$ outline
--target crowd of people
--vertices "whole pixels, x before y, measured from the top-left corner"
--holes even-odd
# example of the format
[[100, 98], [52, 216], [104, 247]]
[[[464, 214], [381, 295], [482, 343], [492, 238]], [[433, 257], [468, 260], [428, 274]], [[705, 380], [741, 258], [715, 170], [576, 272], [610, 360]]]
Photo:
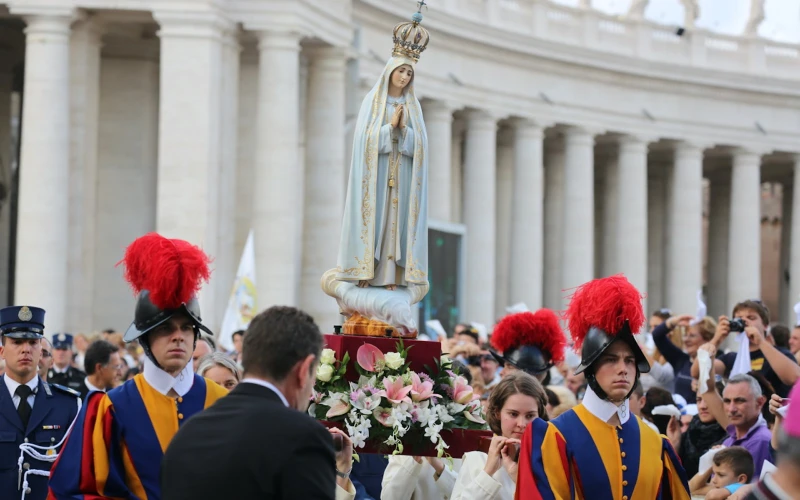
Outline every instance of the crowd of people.
[[[247, 330], [233, 334], [234, 351], [222, 352], [202, 319], [196, 294], [208, 271], [208, 257], [196, 246], [150, 234], [134, 242], [125, 254], [126, 278], [138, 294], [133, 323], [123, 334], [110, 330], [94, 335], [57, 333], [45, 339], [45, 311], [32, 305], [0, 309], [5, 391], [0, 391], [0, 498], [126, 498], [137, 499], [322, 498], [377, 500], [595, 498], [631, 500], [658, 498], [800, 499], [800, 406], [789, 403], [800, 396], [800, 367], [792, 350], [798, 332], [770, 324], [769, 310], [758, 300], [744, 300], [734, 307], [730, 318], [675, 314], [663, 309], [645, 318], [639, 292], [621, 275], [595, 280], [578, 288], [562, 318], [547, 309], [506, 315], [487, 335], [463, 323], [440, 346], [452, 361], [453, 370], [470, 381], [475, 397], [481, 400], [491, 441], [459, 458], [358, 454], [345, 431], [325, 428], [307, 414], [324, 339], [312, 318], [293, 307], [273, 307], [257, 315]], [[177, 259], [184, 267], [177, 275], [170, 266]]]

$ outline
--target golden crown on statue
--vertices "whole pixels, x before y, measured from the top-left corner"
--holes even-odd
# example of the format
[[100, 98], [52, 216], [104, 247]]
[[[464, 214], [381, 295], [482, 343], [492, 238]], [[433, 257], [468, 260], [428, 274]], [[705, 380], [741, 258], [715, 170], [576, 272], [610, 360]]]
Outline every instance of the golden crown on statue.
[[393, 56], [406, 57], [412, 59], [415, 63], [418, 62], [422, 52], [426, 49], [429, 42], [429, 34], [427, 30], [420, 25], [423, 18], [421, 11], [426, 4], [424, 0], [418, 1], [419, 10], [413, 14], [410, 22], [403, 22], [396, 25], [393, 31], [393, 41], [394, 43]]

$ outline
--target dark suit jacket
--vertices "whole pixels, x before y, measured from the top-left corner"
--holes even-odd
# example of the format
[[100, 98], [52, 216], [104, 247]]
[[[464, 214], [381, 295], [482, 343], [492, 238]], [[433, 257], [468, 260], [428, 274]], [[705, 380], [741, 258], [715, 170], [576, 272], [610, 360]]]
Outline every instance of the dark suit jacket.
[[[13, 402], [13, 396], [8, 391], [4, 378], [0, 375], [0, 499], [20, 499], [22, 492], [18, 489], [20, 479], [18, 461], [20, 454], [19, 445], [25, 441], [40, 446], [50, 446], [60, 443], [78, 413], [78, 395], [68, 389], [50, 384], [39, 379], [31, 415], [26, 429], [24, 428]], [[30, 500], [44, 500], [47, 495], [47, 476], [29, 475], [28, 479], [31, 492], [25, 496]], [[24, 454], [23, 465], [27, 469], [50, 471], [52, 463], [35, 459], [28, 454]]]
[[218, 500], [222, 499], [299, 500], [333, 500], [335, 496], [335, 455], [331, 436], [324, 427], [305, 413], [285, 407], [277, 394], [268, 388], [250, 383], [240, 383], [231, 393], [185, 423], [170, 443], [161, 465], [162, 500]]

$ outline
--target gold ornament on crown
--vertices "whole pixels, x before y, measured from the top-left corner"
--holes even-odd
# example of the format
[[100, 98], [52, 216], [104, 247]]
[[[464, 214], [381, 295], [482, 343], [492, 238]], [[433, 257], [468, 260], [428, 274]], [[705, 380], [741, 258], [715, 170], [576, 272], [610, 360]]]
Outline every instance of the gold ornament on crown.
[[393, 31], [393, 38], [394, 46], [392, 55], [411, 59], [414, 63], [418, 62], [422, 52], [426, 49], [429, 42], [429, 33], [425, 28], [420, 25], [423, 18], [421, 11], [426, 5], [425, 0], [418, 1], [418, 11], [412, 15], [411, 21], [402, 22], [396, 25]]

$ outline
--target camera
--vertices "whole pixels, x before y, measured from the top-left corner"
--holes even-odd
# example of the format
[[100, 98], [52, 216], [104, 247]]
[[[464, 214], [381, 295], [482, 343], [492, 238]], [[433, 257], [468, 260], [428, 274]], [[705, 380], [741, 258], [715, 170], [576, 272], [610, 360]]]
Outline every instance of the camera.
[[743, 332], [747, 325], [742, 318], [737, 318], [729, 321], [729, 332]]

